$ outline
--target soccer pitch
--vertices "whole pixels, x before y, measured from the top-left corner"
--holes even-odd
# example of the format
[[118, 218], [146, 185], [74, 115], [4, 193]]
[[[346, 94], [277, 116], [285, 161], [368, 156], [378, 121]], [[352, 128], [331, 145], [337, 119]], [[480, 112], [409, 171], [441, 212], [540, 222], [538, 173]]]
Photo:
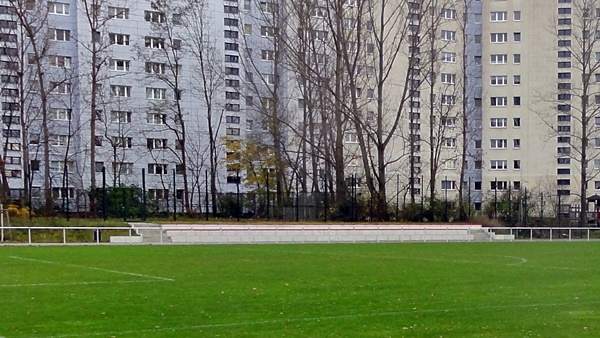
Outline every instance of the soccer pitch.
[[0, 247], [0, 337], [273, 337], [277, 336], [296, 337], [565, 337], [600, 337], [600, 242], [534, 242], [530, 243], [438, 243], [392, 244], [163, 246], [5, 247]]

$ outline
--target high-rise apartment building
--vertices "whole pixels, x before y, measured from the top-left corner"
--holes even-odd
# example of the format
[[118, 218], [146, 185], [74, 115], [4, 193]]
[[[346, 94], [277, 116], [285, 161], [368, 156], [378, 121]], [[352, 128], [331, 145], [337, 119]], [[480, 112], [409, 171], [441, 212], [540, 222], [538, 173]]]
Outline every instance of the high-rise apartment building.
[[[599, 5], [595, 0], [523, 0], [417, 1], [399, 0], [391, 4], [374, 1], [276, 1], [272, 0], [176, 1], [5, 1], [0, 2], [0, 61], [5, 185], [16, 199], [30, 189], [35, 199], [50, 185], [53, 198], [68, 197], [86, 202], [85, 192], [93, 186], [128, 184], [141, 185], [141, 171], [146, 172], [148, 197], [161, 200], [175, 195], [178, 206], [204, 206], [205, 185], [219, 192], [235, 192], [238, 175], [255, 177], [265, 170], [273, 173], [278, 193], [300, 181], [299, 189], [308, 192], [328, 190], [344, 193], [354, 185], [379, 194], [389, 202], [398, 197], [415, 204], [434, 195], [439, 199], [456, 199], [459, 193], [477, 209], [494, 193], [517, 190], [576, 197], [584, 180], [588, 195], [600, 191], [600, 158], [596, 150], [600, 146], [597, 81], [600, 50], [596, 51]], [[252, 161], [236, 153], [244, 140], [260, 145]], [[253, 189], [258, 179], [242, 188]]]

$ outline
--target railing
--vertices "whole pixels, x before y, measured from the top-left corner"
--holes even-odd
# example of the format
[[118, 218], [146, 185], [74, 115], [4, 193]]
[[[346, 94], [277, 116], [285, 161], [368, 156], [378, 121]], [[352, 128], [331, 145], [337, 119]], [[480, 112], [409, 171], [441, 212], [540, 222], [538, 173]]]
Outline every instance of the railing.
[[[591, 241], [600, 240], [600, 228], [591, 227], [587, 228], [555, 227], [495, 227], [485, 228], [478, 226], [426, 226], [420, 225], [410, 226], [388, 225], [352, 225], [260, 226], [214, 225], [210, 226], [194, 225], [185, 226], [150, 227], [52, 227], [35, 226], [29, 227], [5, 226], [0, 228], [2, 241], [0, 245], [33, 245], [46, 244], [67, 245], [71, 244], [78, 245], [130, 244], [143, 242], [138, 232], [146, 231], [150, 243], [157, 244], [165, 244], [170, 241], [165, 232], [167, 231], [174, 235], [178, 232], [195, 232], [199, 235], [214, 233], [255, 233], [273, 231], [280, 234], [295, 232], [309, 232], [321, 231], [330, 235], [337, 232], [344, 232], [347, 237], [342, 242], [406, 242], [410, 241], [433, 242], [448, 241], [439, 237], [440, 232], [460, 230], [463, 235], [467, 235], [463, 241], [496, 242], [505, 241]], [[408, 239], [394, 240], [384, 237], [391, 232], [396, 232], [402, 235], [420, 233], [420, 239]], [[364, 240], [366, 232], [374, 232], [369, 239]], [[259, 243], [249, 238], [243, 243]], [[309, 240], [298, 240], [298, 242], [313, 242]]]

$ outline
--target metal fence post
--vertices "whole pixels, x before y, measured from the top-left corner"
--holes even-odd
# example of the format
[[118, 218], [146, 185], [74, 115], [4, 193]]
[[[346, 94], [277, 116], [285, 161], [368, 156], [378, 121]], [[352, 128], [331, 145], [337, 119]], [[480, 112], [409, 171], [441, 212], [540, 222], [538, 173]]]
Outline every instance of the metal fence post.
[[205, 170], [205, 207], [206, 221], [210, 220], [209, 219], [209, 194], [208, 183], [209, 185], [208, 178], [208, 170]]
[[103, 211], [102, 209], [103, 216], [103, 218], [106, 222], [107, 218], [107, 205], [106, 186], [106, 169], [103, 165], [102, 170], [102, 205]]
[[147, 205], [146, 186], [146, 181], [145, 168], [142, 168], [142, 220], [146, 222], [147, 216]]
[[237, 170], [236, 175], [236, 191], [237, 209], [237, 221], [240, 222], [240, 214], [241, 210], [240, 199], [240, 192], [239, 187], [240, 181], [239, 170]]
[[176, 170], [174, 169], [172, 170], [173, 182], [173, 220], [176, 221], [177, 219], [177, 199], [176, 180]]

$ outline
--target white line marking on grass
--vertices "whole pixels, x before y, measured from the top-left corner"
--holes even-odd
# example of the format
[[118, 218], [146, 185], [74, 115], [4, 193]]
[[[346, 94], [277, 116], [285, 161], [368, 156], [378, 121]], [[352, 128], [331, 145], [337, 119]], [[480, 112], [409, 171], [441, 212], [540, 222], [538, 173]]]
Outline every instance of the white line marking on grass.
[[28, 258], [16, 256], [7, 256], [14, 259], [15, 259], [35, 262], [65, 266], [82, 268], [112, 273], [140, 277], [147, 278], [164, 281], [175, 281], [174, 279], [156, 276], [135, 273], [115, 270], [107, 269], [89, 266], [73, 264], [57, 262], [37, 259]]
[[[527, 262], [527, 259], [522, 257], [501, 255], [487, 255], [494, 257], [500, 257], [514, 259], [518, 260], [518, 262], [512, 263], [502, 263], [486, 261], [453, 259], [447, 258], [431, 258], [408, 256], [403, 257], [399, 256], [371, 255], [362, 255], [350, 253], [336, 253], [324, 252], [302, 251], [288, 251], [285, 253], [297, 254], [320, 255], [324, 255], [336, 257], [352, 257], [372, 259], [381, 259], [404, 260], [416, 260], [436, 262], [442, 262], [466, 264], [476, 264], [501, 265], [514, 266], [521, 265]], [[271, 250], [257, 249], [247, 249], [251, 251], [267, 252], [271, 253], [276, 252]]]
[[315, 322], [327, 320], [349, 319], [358, 318], [391, 316], [407, 314], [436, 313], [457, 312], [466, 311], [471, 312], [476, 311], [495, 310], [519, 308], [553, 307], [562, 306], [581, 305], [598, 304], [600, 301], [589, 301], [587, 302], [540, 303], [532, 304], [500, 305], [496, 306], [437, 309], [409, 310], [372, 313], [358, 314], [347, 314], [316, 317], [293, 318], [258, 321], [237, 322], [208, 324], [172, 327], [158, 327], [145, 329], [103, 332], [92, 332], [76, 334], [69, 334], [49, 336], [27, 336], [31, 338], [39, 338], [43, 337], [54, 338], [84, 337], [99, 336], [113, 336], [137, 334], [154, 332], [177, 331], [195, 330], [207, 328], [232, 327], [274, 324], [298, 322]]
[[27, 287], [50, 286], [61, 286], [84, 285], [107, 284], [117, 284], [140, 283], [156, 283], [158, 280], [132, 280], [130, 281], [102, 281], [80, 282], [75, 282], [53, 283], [42, 283], [20, 284], [0, 284], [0, 288], [10, 288]]
[[503, 256], [501, 257], [511, 258], [519, 260], [519, 262], [509, 264], [505, 264], [511, 266], [521, 265], [527, 263], [528, 260], [526, 258], [515, 256]]

